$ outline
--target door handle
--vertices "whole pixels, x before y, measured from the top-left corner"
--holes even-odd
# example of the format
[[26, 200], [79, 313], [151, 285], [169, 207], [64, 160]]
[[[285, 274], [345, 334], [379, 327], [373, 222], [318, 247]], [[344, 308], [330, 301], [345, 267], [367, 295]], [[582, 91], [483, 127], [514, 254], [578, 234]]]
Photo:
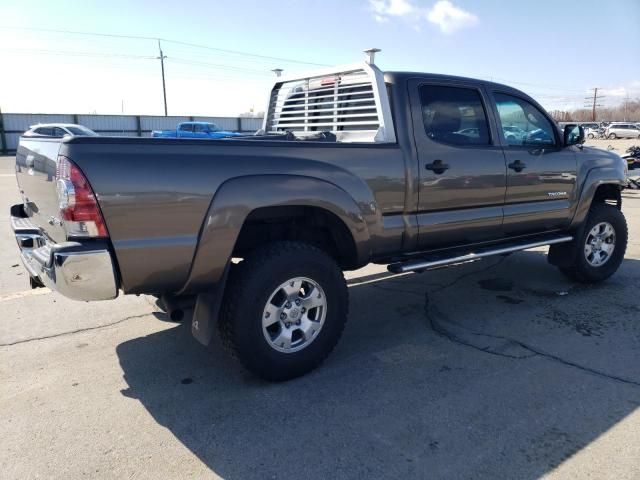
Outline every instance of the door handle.
[[450, 168], [448, 164], [442, 162], [444, 161], [441, 160], [434, 160], [434, 162], [425, 165], [425, 168], [432, 171], [437, 174], [441, 174], [445, 171]]
[[509, 164], [508, 165], [509, 168], [512, 169], [517, 172], [521, 172], [522, 170], [526, 168], [526, 164], [520, 160], [516, 160], [516, 161]]

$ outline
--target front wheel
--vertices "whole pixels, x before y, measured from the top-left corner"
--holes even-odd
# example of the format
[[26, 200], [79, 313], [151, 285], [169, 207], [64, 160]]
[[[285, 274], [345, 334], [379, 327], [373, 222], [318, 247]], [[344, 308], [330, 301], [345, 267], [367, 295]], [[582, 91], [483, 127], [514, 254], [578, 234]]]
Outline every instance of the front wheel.
[[610, 133], [612, 134], [609, 134], [608, 138], [611, 139], [616, 139], [617, 137], [615, 133]]
[[605, 280], [615, 273], [623, 260], [627, 245], [628, 233], [625, 217], [619, 209], [612, 205], [602, 203], [592, 206], [581, 235], [574, 239], [576, 251], [574, 264], [567, 267], [560, 267], [561, 271], [572, 279], [584, 283], [597, 283]]
[[343, 274], [335, 260], [318, 248], [304, 243], [294, 242], [275, 242], [252, 252], [231, 272], [219, 325], [223, 341], [249, 371], [261, 378], [271, 381], [284, 381], [303, 375], [320, 365], [337, 344], [346, 323], [348, 308], [348, 292]]

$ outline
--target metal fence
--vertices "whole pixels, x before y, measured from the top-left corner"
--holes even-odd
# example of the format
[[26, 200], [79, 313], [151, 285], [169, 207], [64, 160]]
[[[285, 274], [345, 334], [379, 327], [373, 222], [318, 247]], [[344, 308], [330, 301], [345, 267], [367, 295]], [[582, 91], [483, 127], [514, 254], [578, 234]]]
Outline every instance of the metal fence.
[[16, 151], [20, 135], [34, 125], [40, 123], [71, 123], [83, 125], [102, 135], [109, 136], [121, 136], [150, 137], [152, 130], [172, 129], [176, 128], [178, 123], [189, 121], [203, 121], [215, 123], [223, 129], [238, 132], [254, 132], [262, 127], [262, 118], [226, 117], [171, 116], [117, 115], [46, 114], [0, 113], [0, 153], [5, 154], [12, 153]]

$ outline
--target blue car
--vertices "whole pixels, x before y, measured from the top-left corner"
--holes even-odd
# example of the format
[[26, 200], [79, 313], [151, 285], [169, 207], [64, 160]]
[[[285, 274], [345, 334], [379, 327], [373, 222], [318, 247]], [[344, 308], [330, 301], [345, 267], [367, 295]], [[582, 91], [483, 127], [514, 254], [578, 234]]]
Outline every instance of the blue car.
[[218, 139], [222, 138], [242, 136], [244, 134], [223, 130], [214, 123], [204, 122], [185, 122], [178, 124], [177, 130], [170, 130], [152, 131], [152, 137], [163, 138], [201, 138]]

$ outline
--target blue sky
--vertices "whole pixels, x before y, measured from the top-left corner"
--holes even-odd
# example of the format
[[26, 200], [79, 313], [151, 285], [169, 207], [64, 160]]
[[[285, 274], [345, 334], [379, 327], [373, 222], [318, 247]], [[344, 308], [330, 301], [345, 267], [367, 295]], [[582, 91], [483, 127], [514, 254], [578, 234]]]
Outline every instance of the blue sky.
[[[547, 109], [580, 107], [590, 87], [602, 87], [607, 105], [619, 104], [626, 95], [640, 98], [640, 0], [562, 2], [558, 1], [372, 0], [188, 1], [31, 1], [0, 0], [0, 27], [21, 27], [158, 37], [265, 56], [322, 64], [350, 63], [362, 58], [361, 50], [370, 46], [383, 49], [376, 62], [382, 69], [428, 71], [492, 79], [515, 86], [535, 96]], [[157, 46], [154, 41], [78, 35], [0, 28], [0, 107], [4, 111], [161, 114], [163, 108]], [[232, 115], [254, 108], [262, 111], [273, 76], [270, 69], [280, 67], [291, 73], [314, 67], [302, 63], [241, 55], [165, 42], [169, 114]]]

